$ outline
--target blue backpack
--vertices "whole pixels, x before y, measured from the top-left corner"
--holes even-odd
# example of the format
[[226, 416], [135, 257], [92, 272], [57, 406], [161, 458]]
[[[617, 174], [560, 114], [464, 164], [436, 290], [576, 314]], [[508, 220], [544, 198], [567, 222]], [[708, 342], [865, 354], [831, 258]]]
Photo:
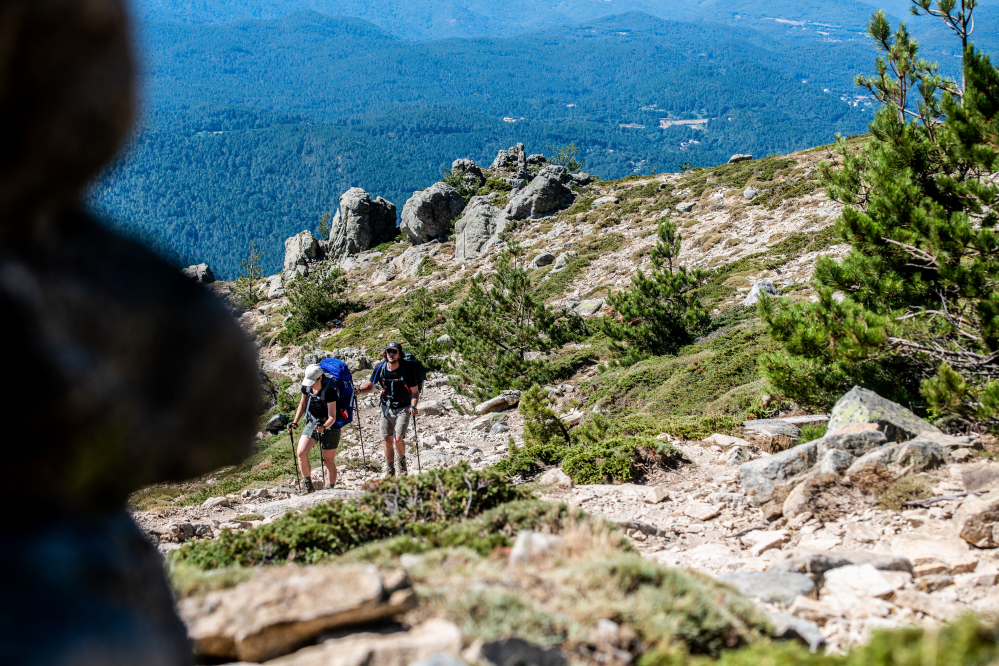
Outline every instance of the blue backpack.
[[354, 413], [354, 389], [352, 376], [346, 365], [341, 361], [335, 358], [327, 358], [318, 363], [324, 372], [325, 377], [328, 383], [336, 383], [340, 399], [337, 406], [339, 414], [332, 427], [338, 429], [352, 422]]

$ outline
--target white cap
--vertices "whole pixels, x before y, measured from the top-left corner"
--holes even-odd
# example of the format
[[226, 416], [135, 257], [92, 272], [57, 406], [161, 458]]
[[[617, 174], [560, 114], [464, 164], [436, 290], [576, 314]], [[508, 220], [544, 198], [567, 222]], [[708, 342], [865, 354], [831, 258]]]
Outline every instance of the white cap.
[[305, 370], [305, 377], [301, 385], [308, 387], [313, 385], [317, 380], [323, 376], [324, 372], [320, 365], [314, 364], [308, 366]]

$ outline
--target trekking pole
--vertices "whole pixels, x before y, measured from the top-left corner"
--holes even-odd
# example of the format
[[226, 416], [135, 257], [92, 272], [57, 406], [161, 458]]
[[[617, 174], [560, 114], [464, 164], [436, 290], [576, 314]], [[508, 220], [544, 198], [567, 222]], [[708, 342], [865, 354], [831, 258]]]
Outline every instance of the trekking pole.
[[288, 433], [292, 449], [293, 465], [295, 469], [297, 489], [299, 490], [299, 494], [301, 494], [301, 481], [298, 469], [297, 453], [292, 432], [289, 429]]
[[366, 458], [363, 445], [363, 440], [361, 422], [361, 418], [355, 392], [353, 397], [354, 405], [354, 411], [357, 418], [357, 422], [359, 437], [359, 441], [362, 453], [362, 462], [364, 466], [364, 471], [367, 472], [366, 463]]
[[[326, 487], [327, 479], [325, 468], [324, 458], [322, 444], [321, 440], [317, 438], [317, 446], [319, 457], [320, 464], [321, 468], [321, 479], [323, 483], [324, 488]], [[326, 430], [325, 428], [324, 428], [324, 435]]]
[[416, 445], [417, 458], [418, 462], [418, 472], [422, 474], [422, 469], [420, 461], [419, 444], [418, 431], [417, 422], [417, 418], [416, 414], [413, 414], [414, 428], [414, 433]]

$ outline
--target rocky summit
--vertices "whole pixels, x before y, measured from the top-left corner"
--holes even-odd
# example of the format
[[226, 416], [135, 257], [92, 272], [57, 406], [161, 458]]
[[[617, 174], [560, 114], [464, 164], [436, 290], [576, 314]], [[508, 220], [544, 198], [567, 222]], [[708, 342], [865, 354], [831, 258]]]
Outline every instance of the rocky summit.
[[[520, 144], [499, 153], [488, 169], [459, 158], [444, 180], [414, 194], [403, 206], [401, 228], [386, 228], [392, 204], [355, 188], [344, 194], [327, 240], [305, 231], [287, 240], [283, 273], [236, 283], [208, 283], [201, 268], [187, 273], [230, 301], [244, 330], [256, 341], [266, 404], [253, 452], [245, 462], [185, 483], [153, 485], [131, 496], [132, 517], [169, 562], [181, 619], [200, 658], [274, 664], [503, 664], [628, 663], [662, 654], [681, 663], [709, 663], [726, 653], [789, 655], [799, 664], [822, 655], [872, 654], [913, 627], [945, 632], [999, 614], [999, 445], [986, 428], [956, 428], [862, 386], [845, 387], [819, 410], [779, 395], [761, 373], [758, 361], [775, 348], [759, 315], [771, 298], [807, 302], [821, 298], [810, 281], [818, 261], [842, 258], [849, 248], [831, 226], [843, 208], [818, 187], [818, 164], [836, 158], [824, 148], [760, 160], [742, 154], [714, 168], [605, 181], [530, 154]], [[416, 419], [404, 439], [406, 475], [388, 476], [378, 394], [358, 395], [352, 422], [341, 430], [335, 485], [313, 450], [310, 493], [302, 491], [287, 432], [305, 367], [330, 357], [341, 360], [359, 387], [380, 364], [383, 347], [398, 339], [427, 366]], [[672, 272], [705, 270], [699, 297], [710, 325], [669, 354], [629, 360], [603, 336], [626, 305], [620, 297], [660, 270], [667, 221], [676, 227]], [[336, 268], [338, 315], [306, 330], [296, 323], [312, 297], [302, 285]], [[473, 368], [464, 359], [489, 343], [515, 350], [526, 329], [500, 328], [530, 307], [545, 309], [531, 324], [549, 331], [496, 365], [484, 354]], [[504, 364], [519, 363], [519, 375], [503, 375]]]

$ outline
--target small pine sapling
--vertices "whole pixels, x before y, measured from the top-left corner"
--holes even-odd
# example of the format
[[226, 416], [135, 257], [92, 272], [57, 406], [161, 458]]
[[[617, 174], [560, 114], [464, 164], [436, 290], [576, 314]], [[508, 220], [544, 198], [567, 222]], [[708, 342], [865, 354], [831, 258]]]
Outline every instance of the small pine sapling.
[[708, 311], [694, 291], [704, 284], [708, 276], [707, 271], [698, 268], [690, 269], [674, 264], [679, 254], [682, 238], [675, 223], [668, 218], [658, 225], [658, 242], [650, 257], [654, 268], [648, 276], [640, 269], [633, 278], [631, 286], [627, 290], [607, 298], [619, 317], [606, 317], [601, 320], [602, 331], [612, 340], [619, 351], [626, 353], [632, 361], [647, 355], [675, 354], [681, 347], [692, 342], [711, 320]]

